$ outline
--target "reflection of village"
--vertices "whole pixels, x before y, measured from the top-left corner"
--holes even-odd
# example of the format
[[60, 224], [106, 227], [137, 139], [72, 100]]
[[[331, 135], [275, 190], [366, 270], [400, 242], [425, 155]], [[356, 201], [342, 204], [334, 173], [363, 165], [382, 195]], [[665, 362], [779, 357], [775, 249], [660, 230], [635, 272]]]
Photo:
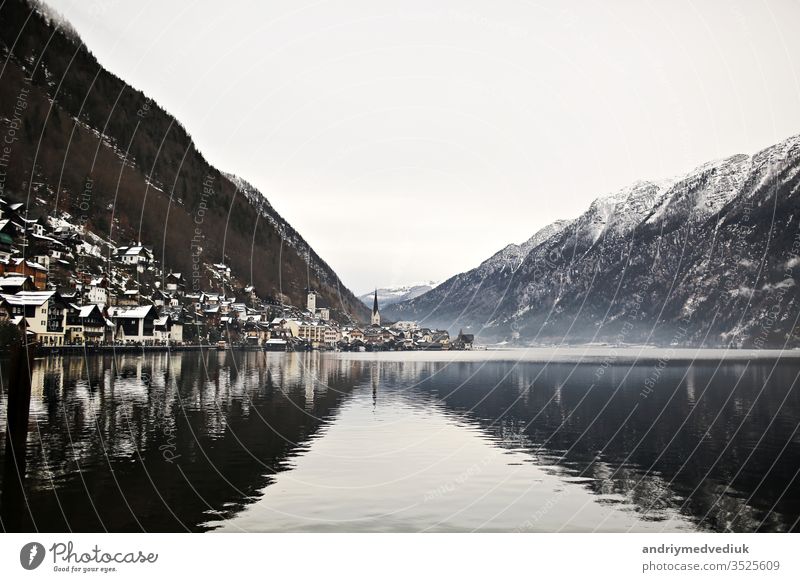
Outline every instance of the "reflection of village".
[[[692, 496], [692, 506], [681, 508], [688, 485], [673, 481], [660, 465], [646, 472], [647, 459], [631, 458], [621, 465], [625, 445], [612, 438], [617, 425], [598, 421], [586, 445], [589, 456], [563, 454], [563, 443], [551, 442], [543, 447], [543, 440], [565, 422], [576, 405], [576, 392], [562, 393], [560, 383], [544, 382], [534, 366], [519, 366], [500, 381], [501, 368], [473, 363], [454, 365], [442, 360], [373, 360], [347, 354], [213, 351], [200, 352], [99, 355], [87, 358], [53, 356], [37, 361], [32, 378], [31, 419], [39, 429], [35, 458], [28, 465], [29, 475], [45, 489], [61, 479], [77, 479], [75, 471], [107, 471], [106, 463], [126, 465], [141, 457], [156, 464], [149, 471], [160, 490], [170, 490], [182, 477], [162, 460], [166, 454], [180, 455], [186, 472], [210, 450], [216, 450], [215, 466], [224, 471], [228, 460], [257, 449], [261, 459], [278, 454], [278, 466], [304, 446], [299, 427], [311, 422], [311, 430], [335, 419], [337, 410], [356, 389], [366, 389], [378, 404], [392, 391], [411, 406], [432, 407], [456, 421], [479, 429], [499, 447], [527, 452], [534, 461], [565, 480], [565, 486], [586, 488], [596, 495], [598, 502], [643, 513], [648, 521], [673, 520], [679, 513], [704, 516], [706, 525], [721, 524], [735, 531], [753, 531], [765, 517], [764, 511], [746, 503], [747, 493], [726, 490], [724, 476], [711, 474]], [[773, 511], [762, 528], [773, 530], [787, 529], [786, 517]], [[482, 400], [483, 386], [496, 384], [494, 391], [504, 399]], [[633, 416], [627, 429], [639, 434], [645, 430]], [[248, 460], [255, 466], [251, 479], [260, 479], [261, 464]], [[593, 458], [599, 443], [606, 445], [602, 458]], [[214, 478], [199, 472], [190, 479]], [[276, 449], [259, 449], [274, 440]], [[228, 497], [234, 493], [220, 485]]]
[[473, 335], [460, 333], [453, 339], [446, 330], [430, 329], [409, 321], [382, 326], [376, 296], [369, 325], [359, 325], [348, 315], [319, 304], [320, 296], [312, 289], [307, 290], [305, 309], [291, 304], [286, 296], [260, 296], [254, 286], [239, 282], [226, 263], [200, 263], [190, 277], [161, 267], [151, 248], [139, 243], [117, 246], [87, 230], [66, 212], [56, 216], [29, 217], [26, 205], [0, 199], [0, 350], [7, 335], [4, 330], [14, 329], [38, 346], [178, 346], [217, 345], [221, 347], [248, 346], [277, 351], [328, 350], [367, 351], [472, 349]]
[[[253, 351], [199, 351], [175, 353], [156, 351], [144, 353], [101, 353], [90, 356], [50, 356], [38, 359], [32, 370], [31, 425], [39, 427], [28, 451], [25, 485], [37, 526], [58, 530], [68, 526], [79, 531], [107, 527], [116, 531], [184, 530], [190, 524], [194, 530], [211, 507], [231, 506], [231, 500], [241, 501], [241, 490], [267, 485], [269, 472], [280, 470], [291, 447], [299, 447], [338, 406], [355, 381], [348, 363], [325, 359], [320, 352], [275, 354]], [[0, 491], [18, 476], [7, 472], [0, 477]], [[5, 415], [1, 415], [0, 435], [5, 434]], [[1, 511], [16, 511], [6, 505]], [[2, 392], [0, 406], [6, 406]]]

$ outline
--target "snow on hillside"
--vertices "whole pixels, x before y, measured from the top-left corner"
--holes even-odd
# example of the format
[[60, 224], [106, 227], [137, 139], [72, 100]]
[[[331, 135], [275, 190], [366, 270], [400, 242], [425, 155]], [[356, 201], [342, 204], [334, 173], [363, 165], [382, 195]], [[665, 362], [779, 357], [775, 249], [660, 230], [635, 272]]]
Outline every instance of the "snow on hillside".
[[[573, 220], [554, 223], [520, 245], [512, 243], [470, 271], [455, 275], [430, 292], [388, 308], [387, 318], [419, 320], [429, 325], [456, 329], [469, 327], [488, 337], [526, 341], [598, 341], [619, 341], [619, 334], [644, 342], [725, 345], [761, 345], [784, 342], [800, 345], [800, 335], [793, 323], [800, 303], [800, 288], [788, 284], [785, 269], [796, 253], [793, 236], [798, 230], [797, 197], [800, 193], [800, 136], [795, 136], [752, 155], [741, 154], [706, 163], [676, 178], [658, 181], [640, 181], [594, 200], [584, 213]], [[692, 325], [685, 338], [673, 339], [684, 318], [692, 316]], [[770, 309], [781, 308], [779, 319], [769, 320]], [[639, 322], [633, 331], [626, 322]]]

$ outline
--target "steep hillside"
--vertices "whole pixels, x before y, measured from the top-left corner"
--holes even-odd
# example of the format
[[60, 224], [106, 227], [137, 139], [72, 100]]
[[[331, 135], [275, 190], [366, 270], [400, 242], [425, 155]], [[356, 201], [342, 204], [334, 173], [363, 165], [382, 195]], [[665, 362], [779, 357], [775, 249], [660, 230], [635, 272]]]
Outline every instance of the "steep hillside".
[[341, 282], [334, 272], [253, 186], [215, 169], [195, 147], [185, 127], [141, 92], [102, 68], [73, 31], [49, 18], [46, 12], [20, 0], [9, 0], [0, 4], [0, 58], [4, 64], [0, 76], [0, 140], [5, 140], [0, 197], [26, 203], [32, 216], [67, 212], [96, 234], [119, 245], [136, 240], [154, 247], [156, 257], [168, 268], [190, 274], [204, 263], [227, 262], [241, 282], [254, 284], [260, 295], [281, 298], [302, 306], [306, 287], [318, 289], [324, 303], [336, 312], [364, 319], [369, 312]]
[[800, 303], [795, 279], [800, 260], [800, 135], [750, 156], [740, 155], [704, 165], [682, 177], [661, 183], [640, 182], [619, 192], [596, 200], [585, 213], [532, 247], [512, 276], [501, 269], [486, 269], [487, 263], [497, 262], [497, 255], [471, 272], [455, 276], [427, 294], [388, 309], [388, 317], [414, 318], [450, 328], [470, 327], [486, 339], [513, 339], [532, 343], [593, 342], [754, 347], [800, 345], [800, 330], [797, 326]]
[[533, 235], [529, 240], [520, 245], [510, 244], [482, 263], [475, 269], [452, 277], [428, 292], [416, 298], [388, 306], [383, 312], [389, 320], [419, 320], [432, 327], [451, 328], [461, 325], [469, 329], [493, 318], [497, 308], [515, 277], [515, 273], [524, 261], [530, 251], [561, 231], [569, 225], [569, 221], [557, 221]]

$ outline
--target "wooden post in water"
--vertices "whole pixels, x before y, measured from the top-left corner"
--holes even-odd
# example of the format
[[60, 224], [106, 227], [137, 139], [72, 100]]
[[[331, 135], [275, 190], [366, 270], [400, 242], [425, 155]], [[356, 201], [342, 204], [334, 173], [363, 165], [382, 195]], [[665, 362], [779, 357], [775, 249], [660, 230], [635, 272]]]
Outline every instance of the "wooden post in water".
[[32, 531], [32, 515], [25, 495], [24, 486], [26, 467], [26, 448], [30, 408], [31, 388], [31, 369], [33, 364], [34, 346], [27, 343], [26, 331], [23, 327], [21, 339], [13, 343], [11, 347], [7, 405], [7, 422], [5, 438], [5, 454], [3, 466], [2, 495], [0, 499], [0, 522], [4, 531]]

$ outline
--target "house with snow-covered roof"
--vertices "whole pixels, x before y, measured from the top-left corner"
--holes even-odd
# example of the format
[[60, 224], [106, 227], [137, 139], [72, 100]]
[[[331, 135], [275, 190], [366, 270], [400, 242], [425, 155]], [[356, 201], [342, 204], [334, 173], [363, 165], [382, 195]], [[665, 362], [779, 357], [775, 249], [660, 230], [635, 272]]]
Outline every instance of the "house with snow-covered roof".
[[107, 323], [105, 318], [101, 309], [97, 304], [81, 305], [71, 303], [67, 305], [66, 322], [66, 341], [70, 343], [99, 343], [106, 340]]
[[0, 303], [7, 316], [8, 321], [24, 330], [30, 341], [40, 342], [44, 345], [62, 345], [64, 341], [64, 325], [65, 321], [64, 306], [57, 296], [55, 291], [21, 291], [15, 294], [0, 294]]
[[30, 276], [13, 273], [9, 273], [0, 275], [0, 292], [13, 294], [22, 291], [33, 291], [34, 289], [33, 283]]
[[101, 305], [107, 305], [109, 302], [109, 293], [108, 289], [109, 285], [107, 278], [103, 277], [98, 277], [96, 278], [92, 278], [89, 283], [85, 288], [85, 297], [87, 303]]
[[114, 339], [119, 341], [148, 343], [154, 341], [155, 321], [157, 317], [156, 307], [150, 305], [145, 306], [119, 306], [109, 308], [108, 314], [114, 325]]
[[164, 287], [167, 292], [171, 293], [175, 293], [182, 294], [185, 288], [185, 281], [183, 275], [180, 273], [171, 272], [164, 278]]
[[136, 266], [138, 271], [142, 272], [145, 268], [153, 262], [153, 251], [147, 247], [140, 245], [134, 245], [132, 246], [126, 246], [118, 247], [116, 252], [118, 260], [124, 265]]
[[178, 320], [173, 318], [171, 314], [163, 314], [155, 319], [154, 324], [154, 337], [156, 341], [167, 344], [183, 343], [183, 324]]
[[0, 273], [15, 273], [30, 276], [37, 290], [44, 291], [47, 286], [47, 269], [43, 266], [33, 261], [27, 260], [20, 258], [12, 258], [6, 263], [0, 263]]

